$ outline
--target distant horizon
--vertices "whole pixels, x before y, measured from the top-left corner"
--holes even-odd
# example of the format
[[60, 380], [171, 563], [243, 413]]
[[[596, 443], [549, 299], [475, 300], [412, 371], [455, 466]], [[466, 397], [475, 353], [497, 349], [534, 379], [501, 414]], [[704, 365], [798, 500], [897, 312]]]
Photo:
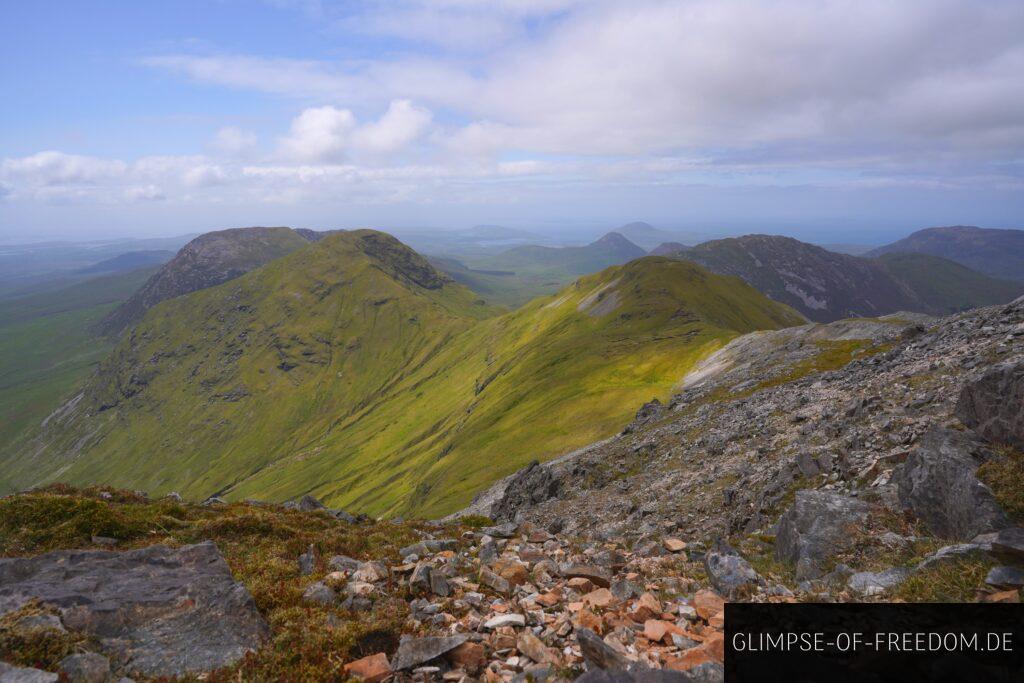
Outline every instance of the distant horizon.
[[193, 239], [201, 234], [223, 230], [256, 227], [284, 227], [319, 231], [371, 229], [391, 233], [400, 238], [404, 235], [428, 236], [434, 234], [456, 233], [484, 226], [520, 230], [533, 233], [539, 238], [567, 244], [585, 244], [633, 223], [646, 223], [657, 230], [679, 238], [690, 236], [699, 238], [693, 244], [706, 241], [757, 234], [785, 236], [820, 246], [877, 247], [896, 241], [918, 231], [932, 228], [964, 226], [1000, 230], [1022, 230], [1016, 227], [978, 225], [969, 223], [924, 226], [905, 230], [894, 228], [880, 228], [871, 232], [875, 239], [864, 239], [863, 230], [852, 233], [821, 233], [816, 237], [811, 230], [778, 229], [722, 230], [689, 226], [675, 228], [637, 220], [608, 226], [583, 225], [559, 228], [552, 234], [552, 229], [529, 224], [518, 224], [483, 222], [462, 226], [426, 226], [422, 225], [384, 226], [361, 225], [346, 227], [272, 223], [224, 226], [165, 233], [119, 234], [96, 235], [82, 238], [51, 236], [26, 237], [21, 239], [0, 238], [0, 246], [23, 246], [53, 244], [81, 244], [119, 242]]

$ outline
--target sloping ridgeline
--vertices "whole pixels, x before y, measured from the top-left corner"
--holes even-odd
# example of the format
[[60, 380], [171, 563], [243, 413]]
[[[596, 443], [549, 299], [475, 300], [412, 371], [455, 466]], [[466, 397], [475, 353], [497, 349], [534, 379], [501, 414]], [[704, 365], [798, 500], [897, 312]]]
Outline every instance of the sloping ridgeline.
[[803, 319], [788, 307], [772, 302], [736, 278], [713, 275], [693, 264], [651, 256], [579, 279], [556, 296], [537, 300], [500, 317], [471, 291], [435, 271], [423, 258], [388, 235], [369, 230], [335, 234], [224, 284], [160, 303], [121, 340], [79, 397], [66, 406], [27, 447], [0, 462], [14, 484], [25, 487], [51, 481], [110, 483], [159, 493], [174, 490], [195, 499], [217, 493], [235, 499], [285, 500], [309, 492], [334, 505], [372, 513], [439, 515], [464, 505], [474, 492], [535, 458], [545, 459], [617, 432], [640, 403], [656, 395], [665, 396], [694, 363], [742, 332], [799, 324]]

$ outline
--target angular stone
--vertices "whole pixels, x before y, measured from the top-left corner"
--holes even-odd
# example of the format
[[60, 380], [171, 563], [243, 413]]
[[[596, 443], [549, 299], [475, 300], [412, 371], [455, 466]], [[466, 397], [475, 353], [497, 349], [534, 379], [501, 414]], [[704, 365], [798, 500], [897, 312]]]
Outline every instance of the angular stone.
[[676, 553], [685, 550], [687, 546], [686, 542], [676, 538], [667, 538], [663, 540], [663, 547], [670, 552]]
[[571, 565], [562, 570], [562, 575], [567, 578], [584, 578], [589, 580], [596, 586], [604, 588], [610, 588], [612, 577], [610, 571], [602, 567], [591, 565]]
[[332, 569], [338, 571], [354, 572], [358, 569], [361, 563], [359, 561], [349, 557], [341, 555], [337, 555], [331, 557], [328, 561], [328, 566]]
[[69, 655], [59, 662], [58, 666], [71, 683], [105, 683], [111, 672], [110, 662], [107, 658], [97, 653], [88, 652]]
[[311, 495], [307, 494], [302, 497], [297, 503], [296, 508], [301, 511], [308, 512], [326, 509], [324, 505], [318, 499]]
[[310, 545], [306, 552], [300, 555], [298, 559], [298, 563], [300, 576], [308, 576], [312, 574], [314, 570], [316, 557], [314, 546]]
[[986, 547], [980, 544], [972, 543], [963, 543], [943, 547], [925, 556], [915, 567], [915, 571], [919, 571], [926, 568], [952, 562], [958, 559], [986, 551]]
[[576, 629], [576, 638], [581, 650], [583, 658], [588, 670], [626, 671], [637, 665], [607, 644], [592, 629], [580, 627]]
[[427, 539], [400, 549], [399, 553], [402, 558], [412, 555], [423, 556], [447, 550], [453, 550], [457, 548], [457, 541], [450, 539]]
[[430, 577], [430, 592], [440, 597], [448, 597], [451, 593], [450, 585], [445, 576], [440, 571], [432, 571]]
[[765, 583], [763, 579], [750, 564], [733, 549], [724, 543], [719, 543], [705, 555], [704, 562], [705, 569], [714, 587], [721, 593], [728, 597], [732, 597], [743, 588], [752, 588]]
[[161, 545], [121, 552], [89, 550], [64, 550], [28, 558], [0, 558], [0, 615], [15, 610], [34, 598], [57, 606], [66, 629], [121, 642], [117, 652], [129, 663], [130, 669], [146, 676], [181, 676], [227, 666], [258, 647], [270, 632], [246, 588], [233, 580], [227, 563], [212, 541], [173, 549]]
[[392, 668], [396, 671], [411, 669], [443, 655], [459, 646], [469, 638], [465, 633], [448, 637], [423, 637], [403, 636], [392, 662]]
[[1018, 567], [1002, 566], [992, 567], [985, 580], [987, 584], [1003, 588], [1019, 588], [1024, 586], [1024, 570]]
[[505, 626], [523, 627], [526, 623], [525, 618], [522, 614], [502, 614], [491, 618], [483, 624], [484, 628], [492, 630]]
[[776, 540], [776, 558], [796, 566], [796, 576], [798, 580], [817, 578], [823, 574], [823, 568], [828, 559], [849, 546], [852, 540], [853, 532], [863, 527], [868, 517], [869, 506], [862, 501], [828, 491], [810, 490], [801, 490], [796, 493], [794, 505], [779, 518]]
[[495, 538], [511, 538], [515, 536], [518, 529], [518, 523], [509, 522], [495, 526], [481, 528], [481, 532]]
[[529, 571], [526, 566], [515, 560], [507, 558], [500, 558], [491, 564], [491, 570], [506, 580], [513, 587], [526, 583], [529, 579]]
[[1007, 364], [993, 368], [976, 381], [968, 383], [962, 388], [956, 409], [957, 417], [966, 425], [971, 428], [983, 438], [994, 443], [1008, 444], [1024, 450], [1024, 362], [1013, 365]]
[[361, 562], [352, 575], [353, 580], [371, 583], [376, 583], [384, 580], [388, 578], [388, 570], [386, 566], [379, 562]]
[[557, 666], [560, 662], [560, 658], [556, 650], [548, 647], [538, 637], [527, 631], [519, 634], [517, 641], [517, 649], [535, 662], [542, 664], [549, 664]]
[[962, 540], [1007, 526], [1008, 520], [996, 501], [990, 489], [978, 480], [976, 473], [982, 457], [978, 444], [959, 431], [942, 428], [934, 428], [925, 434], [918, 446], [894, 472], [893, 480], [897, 485], [900, 504], [923, 521], [932, 533], [943, 538]]
[[1024, 564], [1024, 528], [1018, 527], [1011, 527], [996, 532], [992, 538], [991, 543], [991, 553], [999, 557], [1002, 557], [1020, 564]]
[[486, 655], [484, 646], [478, 643], [470, 642], [464, 642], [446, 654], [445, 657], [452, 665], [463, 668], [469, 675], [474, 675], [482, 669], [487, 663]]
[[33, 668], [16, 666], [0, 661], [0, 683], [58, 683], [59, 675]]
[[590, 592], [583, 596], [584, 603], [593, 608], [599, 608], [603, 609], [608, 607], [615, 603], [616, 599], [609, 589], [601, 588]]
[[724, 599], [712, 590], [702, 589], [697, 591], [691, 604], [702, 619], [708, 619], [713, 615], [724, 609], [725, 603]]
[[484, 567], [479, 571], [479, 579], [482, 584], [501, 594], [508, 594], [512, 588], [507, 580]]
[[344, 670], [347, 675], [360, 678], [367, 683], [379, 683], [391, 675], [392, 671], [386, 654], [382, 652], [356, 660], [345, 665]]
[[863, 596], [873, 596], [882, 594], [902, 583], [910, 576], [911, 572], [905, 568], [892, 568], [879, 572], [861, 572], [853, 574], [846, 583], [849, 589]]
[[409, 583], [410, 588], [414, 593], [423, 594], [430, 592], [431, 570], [430, 565], [424, 562], [420, 562], [416, 566], [410, 578]]

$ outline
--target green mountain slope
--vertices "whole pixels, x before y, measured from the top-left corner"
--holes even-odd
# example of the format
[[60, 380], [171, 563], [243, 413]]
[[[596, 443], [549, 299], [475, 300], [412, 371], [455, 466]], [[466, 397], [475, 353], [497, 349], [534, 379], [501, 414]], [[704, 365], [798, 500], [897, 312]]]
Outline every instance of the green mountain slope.
[[1024, 292], [1024, 283], [1015, 282], [993, 278], [947, 259], [925, 254], [905, 253], [889, 253], [873, 259], [897, 279], [906, 284], [923, 304], [922, 310], [938, 314], [952, 313], [977, 307], [1009, 302]]
[[972, 226], [948, 226], [920, 230], [899, 241], [878, 248], [866, 254], [871, 257], [891, 253], [920, 253], [949, 259], [988, 276], [1024, 282], [1024, 230], [1004, 229], [989, 229]]
[[[95, 323], [142, 284], [156, 269], [149, 268], [92, 279], [61, 289], [0, 301], [0, 440], [0, 453], [9, 452], [28, 430], [39, 423], [86, 379], [100, 360], [111, 350], [112, 344], [91, 334], [90, 330]], [[4, 488], [5, 473], [0, 468], [0, 488]]]
[[0, 464], [18, 485], [54, 480], [111, 483], [159, 492], [175, 490], [195, 499], [218, 493], [231, 498], [287, 499], [309, 492], [335, 505], [373, 513], [439, 515], [464, 505], [476, 490], [536, 458], [549, 458], [620, 430], [640, 402], [665, 393], [694, 363], [739, 333], [800, 323], [800, 317], [734, 278], [715, 276], [691, 264], [651, 256], [580, 279], [557, 296], [538, 300], [500, 317], [466, 288], [437, 273], [418, 255], [383, 233], [359, 231], [331, 236], [225, 284], [164, 302], [151, 310], [104, 362], [81, 399], [51, 423], [32, 447]]

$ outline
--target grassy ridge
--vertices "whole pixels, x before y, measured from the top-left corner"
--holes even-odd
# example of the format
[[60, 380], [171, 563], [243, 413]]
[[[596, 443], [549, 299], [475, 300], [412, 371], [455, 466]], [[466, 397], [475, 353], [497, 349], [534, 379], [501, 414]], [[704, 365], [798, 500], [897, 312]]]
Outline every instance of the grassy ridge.
[[548, 458], [616, 432], [641, 402], [666, 393], [694, 362], [739, 333], [800, 323], [795, 312], [762, 296], [737, 279], [712, 275], [692, 264], [651, 257], [580, 279], [557, 296], [541, 299], [505, 316], [480, 302], [472, 291], [439, 277], [419, 256], [379, 233], [360, 231], [332, 236], [233, 281], [156, 306], [106, 360], [78, 411], [44, 436], [44, 477], [38, 477], [40, 459], [28, 471], [22, 458], [0, 464], [26, 484], [59, 478], [71, 482], [101, 482], [162, 492], [174, 489], [195, 499], [219, 492], [233, 499], [284, 500], [310, 491], [333, 505], [374, 513], [439, 515], [463, 505], [477, 489], [536, 458]]

